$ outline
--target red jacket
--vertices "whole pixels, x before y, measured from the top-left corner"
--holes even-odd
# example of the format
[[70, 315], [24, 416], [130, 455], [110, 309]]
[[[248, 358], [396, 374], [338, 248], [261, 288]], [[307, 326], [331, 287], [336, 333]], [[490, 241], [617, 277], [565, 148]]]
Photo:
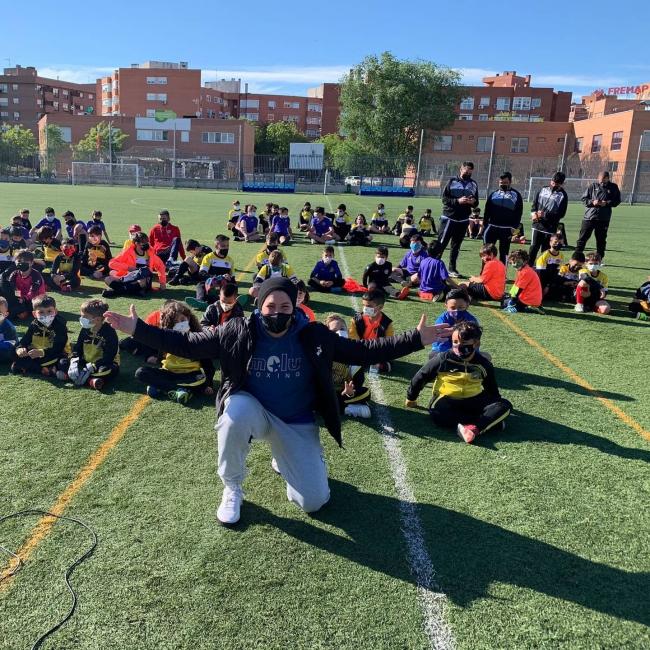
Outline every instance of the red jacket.
[[[123, 277], [131, 270], [136, 269], [136, 253], [135, 246], [131, 246], [116, 257], [112, 258], [109, 262], [109, 268], [115, 270], [118, 277]], [[160, 284], [166, 284], [166, 270], [165, 265], [159, 257], [150, 249], [148, 259], [148, 266], [152, 273], [157, 273]]]
[[163, 227], [161, 224], [157, 224], [149, 231], [149, 241], [154, 252], [171, 247], [172, 243], [175, 238], [178, 238], [179, 242], [179, 255], [183, 258], [185, 257], [185, 253], [181, 238], [181, 233], [179, 228], [173, 224], [169, 224]]

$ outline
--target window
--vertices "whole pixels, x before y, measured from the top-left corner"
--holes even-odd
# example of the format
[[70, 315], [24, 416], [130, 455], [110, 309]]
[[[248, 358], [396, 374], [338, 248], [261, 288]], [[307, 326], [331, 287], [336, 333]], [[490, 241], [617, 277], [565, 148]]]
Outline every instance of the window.
[[309, 117], [305, 120], [307, 124], [316, 125], [320, 125], [321, 121], [320, 117]]
[[319, 104], [309, 103], [307, 109], [308, 111], [317, 112], [322, 112], [322, 106]]
[[240, 103], [240, 108], [250, 108], [259, 109], [259, 100], [241, 100]]
[[147, 101], [162, 101], [166, 102], [167, 100], [167, 94], [165, 93], [147, 93], [146, 97]]
[[433, 151], [452, 151], [452, 135], [439, 135], [435, 136], [433, 144]]
[[601, 148], [602, 140], [602, 134], [595, 134], [597, 135], [593, 135], [591, 147], [591, 153], [595, 153], [600, 152]]
[[54, 88], [52, 91], [52, 92], [54, 96], [58, 96], [59, 94], [59, 90], [58, 88]]
[[541, 106], [541, 98], [537, 97], [538, 98], [532, 98], [531, 101], [531, 108], [533, 109], [540, 108]]
[[12, 84], [12, 90], [14, 91], [18, 91], [19, 87], [18, 84]]
[[464, 121], [469, 121], [473, 120], [473, 115], [471, 114], [460, 114], [458, 118], [459, 120]]
[[258, 121], [259, 119], [259, 113], [250, 113], [244, 112], [246, 113], [241, 114], [242, 119], [244, 119], [252, 121]]
[[476, 143], [476, 152], [490, 152], [492, 147], [492, 136], [478, 136]]
[[61, 134], [63, 141], [67, 143], [71, 143], [72, 142], [72, 138], [71, 127], [65, 126], [58, 126], [59, 130]]
[[282, 119], [286, 122], [298, 123], [299, 119], [298, 116], [290, 115], [289, 116], [285, 115], [284, 115]]
[[300, 103], [298, 102], [293, 102], [285, 101], [284, 104], [284, 108], [293, 109], [299, 109], [300, 107]]
[[69, 95], [69, 91], [67, 89], [63, 89], [62, 92], [62, 93], [64, 97], [68, 97]]
[[488, 108], [490, 105], [490, 97], [481, 97], [480, 100], [479, 104], [479, 108]]
[[189, 131], [181, 131], [180, 134], [180, 141], [184, 143], [188, 143], [190, 138], [189, 137], [190, 135]]
[[43, 103], [41, 99], [37, 99], [37, 105], [41, 108]]
[[612, 136], [610, 148], [613, 151], [621, 150], [622, 146], [623, 136], [623, 131], [613, 132]]
[[511, 153], [528, 153], [528, 137], [513, 137], [511, 141]]
[[18, 112], [14, 112], [13, 115], [14, 120], [19, 120], [20, 118], [20, 113]]
[[530, 110], [531, 106], [531, 97], [514, 97], [512, 106], [514, 110]]
[[500, 111], [506, 111], [510, 109], [510, 98], [508, 97], [498, 97], [496, 103], [496, 109]]
[[63, 103], [63, 105], [62, 106], [64, 111], [68, 111], [69, 110], [69, 106], [68, 103]]
[[211, 103], [211, 95], [206, 95], [206, 101], [209, 103]]
[[137, 140], [144, 141], [168, 141], [170, 132], [166, 130], [137, 129]]
[[[94, 96], [91, 92], [88, 96], [89, 101], [94, 99]], [[80, 93], [80, 97], [83, 98], [83, 93], [84, 92]]]
[[146, 117], [151, 118], [155, 118], [155, 115], [156, 109], [146, 109]]
[[489, 117], [488, 114], [479, 114], [479, 121], [488, 121]]
[[311, 137], [319, 137], [321, 133], [320, 134], [320, 130], [311, 129], [307, 129], [305, 133], [306, 133], [306, 136]]
[[268, 121], [274, 121], [275, 117], [273, 113], [268, 113], [267, 116]]
[[0, 98], [0, 106], [5, 107], [7, 107], [9, 102], [8, 98]]
[[0, 83], [0, 93], [7, 93], [8, 91], [8, 84], [4, 83]]
[[544, 137], [536, 137], [536, 142], [546, 142], [546, 138]]
[[206, 144], [234, 144], [235, 138], [234, 133], [212, 132], [202, 132], [202, 142]]
[[149, 85], [166, 85], [167, 83], [167, 77], [149, 77], [149, 75], [146, 79], [146, 83]]
[[9, 115], [10, 114], [6, 111], [0, 111], [0, 117], [8, 117]]
[[610, 161], [608, 164], [608, 171], [613, 172], [617, 172], [619, 163], [618, 161]]
[[53, 108], [57, 110], [59, 109], [59, 103], [58, 101], [54, 101], [53, 104]]
[[18, 97], [14, 97], [13, 100], [13, 104], [19, 104], [19, 99]]
[[276, 101], [274, 100], [269, 100], [267, 106], [270, 109], [275, 109], [276, 107]]
[[474, 98], [472, 97], [467, 97], [463, 99], [462, 99], [460, 103], [460, 109], [463, 110], [473, 110], [474, 108]]
[[111, 106], [112, 102], [113, 101], [109, 98], [102, 100], [102, 106]]

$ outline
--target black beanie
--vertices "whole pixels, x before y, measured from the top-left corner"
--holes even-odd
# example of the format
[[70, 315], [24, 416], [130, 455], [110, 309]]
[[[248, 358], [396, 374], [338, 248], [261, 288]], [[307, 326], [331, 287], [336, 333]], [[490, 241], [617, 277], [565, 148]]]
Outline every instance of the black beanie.
[[287, 294], [295, 311], [298, 290], [295, 284], [287, 278], [283, 277], [274, 277], [264, 281], [260, 287], [257, 299], [257, 304], [260, 309], [263, 305], [265, 300], [269, 294], [275, 291], [281, 291]]

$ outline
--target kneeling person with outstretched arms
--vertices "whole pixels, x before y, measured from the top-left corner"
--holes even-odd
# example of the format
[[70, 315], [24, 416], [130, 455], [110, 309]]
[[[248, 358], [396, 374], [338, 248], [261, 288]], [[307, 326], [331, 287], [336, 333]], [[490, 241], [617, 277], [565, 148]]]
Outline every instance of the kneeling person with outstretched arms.
[[500, 396], [492, 363], [479, 352], [482, 330], [478, 324], [470, 321], [462, 321], [455, 326], [451, 337], [452, 349], [432, 357], [413, 377], [407, 390], [406, 407], [416, 407], [419, 394], [428, 382], [433, 381], [433, 394], [428, 407], [435, 426], [442, 427], [456, 427], [458, 435], [468, 444], [473, 442], [476, 437], [502, 425], [512, 409], [512, 404]]

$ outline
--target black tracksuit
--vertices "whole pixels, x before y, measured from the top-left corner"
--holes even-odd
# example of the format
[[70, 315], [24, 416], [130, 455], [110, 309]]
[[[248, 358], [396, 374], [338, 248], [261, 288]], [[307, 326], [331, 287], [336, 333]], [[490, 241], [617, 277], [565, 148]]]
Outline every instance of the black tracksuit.
[[[595, 182], [586, 189], [581, 198], [587, 209], [586, 209], [576, 247], [576, 251], [583, 251], [592, 233], [595, 233], [597, 251], [601, 258], [605, 257], [607, 235], [612, 213], [612, 208], [617, 207], [621, 201], [621, 195], [617, 184], [610, 182], [605, 185]], [[593, 206], [591, 203], [595, 200], [608, 202], [606, 206]]]
[[[451, 241], [449, 270], [457, 273], [457, 260], [461, 245], [466, 233], [472, 207], [478, 206], [478, 185], [474, 180], [470, 179], [466, 181], [458, 176], [449, 180], [442, 193], [443, 213], [440, 222], [437, 241], [434, 248], [433, 257], [440, 258], [447, 246]], [[460, 204], [459, 199], [463, 197], [474, 197], [474, 204]]]
[[531, 245], [529, 251], [529, 258], [533, 264], [537, 258], [538, 254], [548, 249], [550, 237], [557, 233], [560, 220], [565, 216], [568, 205], [568, 197], [565, 190], [561, 187], [552, 189], [549, 185], [537, 191], [531, 206], [531, 212], [543, 211], [543, 216], [538, 220], [533, 222], [531, 227], [532, 231]]
[[383, 290], [385, 287], [390, 286], [390, 280], [393, 270], [392, 263], [387, 260], [383, 265], [379, 265], [374, 261], [365, 268], [363, 275], [362, 282], [363, 286], [370, 288], [373, 284], [375, 288]]
[[512, 236], [512, 231], [518, 227], [521, 222], [523, 211], [523, 200], [521, 194], [516, 190], [511, 188], [507, 190], [497, 190], [489, 194], [484, 208], [483, 219], [484, 227], [483, 240], [485, 244], [498, 243], [499, 249], [499, 259], [506, 265]]

